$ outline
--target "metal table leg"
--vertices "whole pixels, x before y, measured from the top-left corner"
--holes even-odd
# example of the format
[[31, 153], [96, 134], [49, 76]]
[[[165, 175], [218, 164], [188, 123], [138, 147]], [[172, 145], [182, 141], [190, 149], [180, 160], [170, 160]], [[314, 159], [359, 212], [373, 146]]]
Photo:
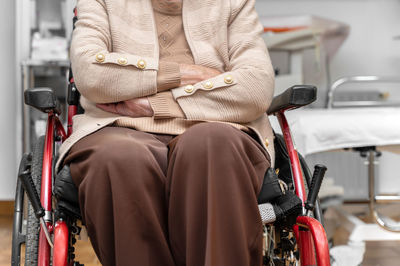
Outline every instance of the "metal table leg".
[[369, 187], [369, 205], [370, 213], [377, 224], [383, 228], [390, 231], [395, 232], [400, 232], [400, 223], [392, 220], [390, 218], [378, 213], [376, 209], [375, 203], [387, 203], [400, 202], [400, 196], [393, 196], [375, 195], [375, 164], [377, 164], [376, 157], [377, 152], [374, 148], [368, 151], [368, 165]]

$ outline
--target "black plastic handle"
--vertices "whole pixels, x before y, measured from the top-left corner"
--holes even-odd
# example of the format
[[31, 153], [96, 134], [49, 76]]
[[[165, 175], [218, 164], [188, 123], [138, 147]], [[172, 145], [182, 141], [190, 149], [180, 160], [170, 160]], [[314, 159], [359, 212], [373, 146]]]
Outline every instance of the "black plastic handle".
[[45, 211], [41, 204], [40, 199], [32, 179], [29, 171], [26, 171], [22, 173], [19, 177], [26, 192], [34, 210], [36, 218], [38, 218], [39, 219], [45, 215]]
[[319, 164], [315, 166], [315, 167], [309, 192], [306, 204], [306, 209], [311, 211], [314, 210], [316, 200], [319, 193], [324, 176], [327, 169], [327, 167]]
[[45, 215], [45, 211], [41, 204], [40, 199], [38, 194], [34, 183], [31, 176], [31, 172], [30, 170], [32, 157], [31, 154], [24, 154], [20, 164], [18, 175], [18, 176], [21, 181], [23, 187], [26, 192], [31, 203], [34, 209], [35, 215], [35, 216], [39, 219]]

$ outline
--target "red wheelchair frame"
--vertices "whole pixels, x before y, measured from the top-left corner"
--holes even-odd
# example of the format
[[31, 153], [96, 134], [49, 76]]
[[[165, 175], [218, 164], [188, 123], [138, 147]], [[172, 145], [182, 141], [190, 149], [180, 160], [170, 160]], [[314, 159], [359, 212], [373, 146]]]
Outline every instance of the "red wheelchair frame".
[[[301, 265], [306, 266], [316, 265], [321, 266], [326, 266], [330, 265], [330, 259], [328, 241], [323, 227], [319, 221], [306, 214], [306, 211], [302, 211], [304, 215], [297, 217], [296, 224], [293, 228], [300, 252]], [[277, 117], [281, 127], [290, 160], [293, 179], [296, 194], [302, 201], [304, 207], [306, 200], [305, 187], [301, 165], [299, 159], [298, 153], [294, 146], [288, 122], [284, 113], [287, 110], [282, 110], [277, 113]]]
[[[324, 229], [320, 222], [308, 215], [306, 210], [303, 206], [303, 215], [297, 218], [297, 222], [293, 229], [294, 234], [300, 254], [301, 265], [306, 266], [317, 265], [322, 266], [326, 266], [330, 265], [330, 260], [328, 243]], [[48, 115], [43, 160], [40, 201], [46, 213], [50, 215], [53, 211], [52, 204], [52, 187], [54, 174], [53, 169], [54, 147], [56, 140], [65, 141], [72, 133], [72, 118], [77, 112], [77, 105], [70, 105], [68, 108], [68, 118], [67, 133], [60, 121], [56, 112], [50, 111]], [[68, 262], [68, 253], [70, 245], [69, 232], [69, 228], [66, 222], [62, 218], [55, 222], [50, 218], [53, 216], [46, 215], [47, 219], [45, 223], [48, 232], [53, 235], [54, 246], [51, 252], [51, 240], [47, 239], [43, 225], [40, 227], [39, 240], [38, 265], [43, 266], [49, 266], [51, 260], [53, 266], [59, 266], [74, 265], [73, 260]], [[289, 126], [285, 116], [285, 112], [290, 109], [283, 109], [275, 113], [280, 123], [289, 157], [291, 166], [293, 181], [296, 194], [302, 201], [305, 207], [306, 200], [305, 185], [303, 179], [302, 167], [299, 160], [299, 156], [293, 144], [292, 138]]]

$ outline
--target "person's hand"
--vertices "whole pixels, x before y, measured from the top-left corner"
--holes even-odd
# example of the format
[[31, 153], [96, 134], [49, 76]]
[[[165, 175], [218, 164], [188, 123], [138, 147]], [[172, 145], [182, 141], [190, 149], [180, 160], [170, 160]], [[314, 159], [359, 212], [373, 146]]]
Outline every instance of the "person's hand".
[[123, 116], [127, 116], [135, 118], [142, 117], [149, 117], [153, 116], [153, 112], [154, 113], [148, 100], [146, 97], [142, 97], [144, 98], [137, 98], [120, 102], [115, 103], [103, 104], [96, 104], [97, 107], [107, 112], [118, 114]]
[[205, 67], [206, 66], [196, 65], [180, 64], [181, 83], [180, 86], [191, 85], [195, 84], [202, 81], [209, 79], [221, 74], [221, 72], [213, 68]]

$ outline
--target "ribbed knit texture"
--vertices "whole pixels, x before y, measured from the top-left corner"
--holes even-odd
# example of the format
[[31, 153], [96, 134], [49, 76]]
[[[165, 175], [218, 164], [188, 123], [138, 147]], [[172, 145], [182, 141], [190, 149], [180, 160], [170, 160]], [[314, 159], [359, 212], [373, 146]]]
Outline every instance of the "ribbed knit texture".
[[[151, 1], [145, 0], [128, 1], [124, 0], [78, 0], [78, 20], [73, 35], [71, 47], [71, 62], [76, 84], [82, 96], [81, 101], [85, 114], [74, 117], [74, 133], [63, 144], [60, 149], [60, 160], [75, 142], [89, 134], [118, 120], [120, 125], [134, 128], [143, 131], [168, 134], [180, 134], [193, 124], [205, 121], [229, 123], [240, 128], [249, 128], [258, 135], [263, 145], [267, 138], [270, 145], [265, 147], [274, 161], [273, 146], [273, 134], [268, 120], [265, 114], [272, 100], [274, 83], [274, 73], [265, 44], [261, 36], [263, 29], [255, 10], [255, 0], [228, 0], [224, 1], [206, 0], [187, 0], [183, 1], [182, 19], [185, 36], [195, 64], [215, 68], [223, 73], [210, 80], [215, 85], [210, 88], [203, 87], [208, 80], [195, 84], [192, 93], [183, 87], [170, 89], [186, 117], [164, 119], [146, 118], [130, 119], [126, 126], [121, 122], [127, 118], [102, 111], [95, 104], [121, 101], [139, 97], [150, 96], [157, 94], [157, 73], [159, 69], [159, 40]], [[138, 62], [145, 61], [145, 69], [140, 69]], [[163, 104], [160, 100], [160, 114], [164, 113]], [[104, 60], [99, 60], [98, 54], [104, 55]]]
[[[185, 118], [184, 114], [169, 90], [180, 86], [180, 72], [179, 63], [190, 64], [194, 64], [193, 56], [188, 45], [184, 31], [182, 17], [182, 3], [176, 2], [170, 2], [163, 0], [152, 0], [158, 37], [160, 64], [157, 79], [157, 88], [158, 92], [164, 91], [168, 92], [148, 97], [149, 101], [154, 112], [154, 119], [163, 119], [175, 117], [180, 118]], [[123, 124], [126, 125], [129, 121], [124, 121]]]
[[180, 68], [178, 63], [174, 62], [164, 61], [160, 55], [160, 60], [159, 69], [157, 77], [157, 91], [160, 92], [168, 90], [172, 88], [180, 87], [179, 86], [181, 81], [180, 76]]
[[156, 95], [149, 97], [148, 97], [150, 104], [153, 109], [154, 113], [154, 117], [157, 119], [185, 118], [184, 114], [178, 104], [177, 104], [170, 91], [164, 91], [166, 92], [161, 92], [156, 94]]

